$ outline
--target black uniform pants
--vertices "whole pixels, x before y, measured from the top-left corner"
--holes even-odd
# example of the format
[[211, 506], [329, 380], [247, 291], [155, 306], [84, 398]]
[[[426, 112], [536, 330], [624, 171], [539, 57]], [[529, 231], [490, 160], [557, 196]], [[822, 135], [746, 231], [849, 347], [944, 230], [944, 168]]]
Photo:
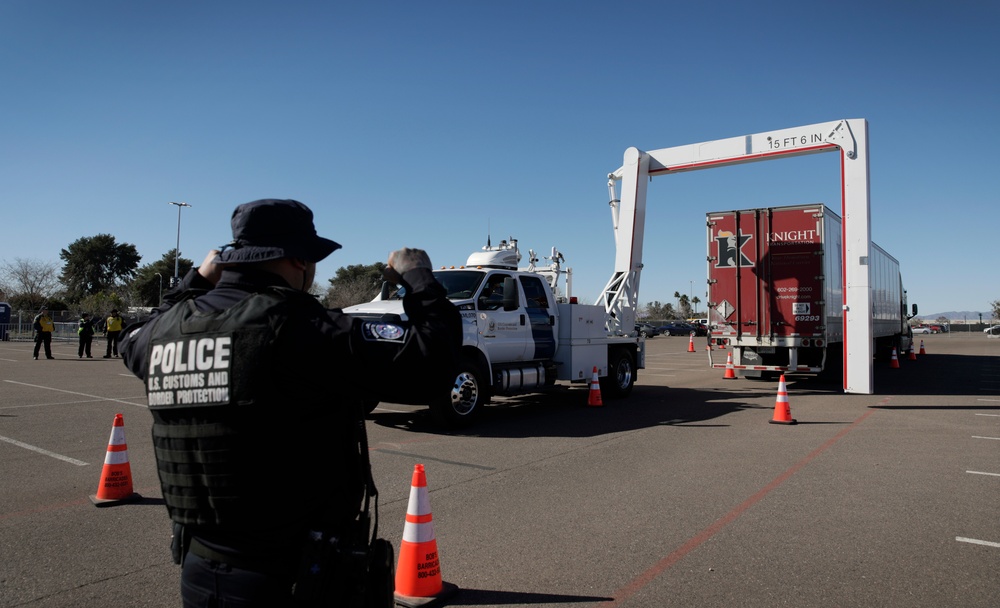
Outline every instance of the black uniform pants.
[[79, 343], [78, 356], [82, 358], [85, 354], [88, 359], [92, 357], [91, 347], [92, 347], [93, 335], [82, 335], [82, 333], [79, 337]]
[[42, 346], [44, 343], [44, 350], [46, 358], [53, 358], [51, 350], [51, 332], [39, 331], [35, 337], [35, 344], [33, 354], [34, 358], [38, 357]]
[[209, 559], [188, 551], [184, 557], [181, 580], [181, 593], [184, 608], [212, 608], [224, 606], [246, 608], [271, 608], [297, 605], [293, 602], [290, 582], [277, 577], [254, 571], [237, 568], [225, 563]]
[[112, 353], [116, 358], [118, 355], [118, 344], [121, 331], [107, 331], [107, 343], [106, 358], [112, 356]]

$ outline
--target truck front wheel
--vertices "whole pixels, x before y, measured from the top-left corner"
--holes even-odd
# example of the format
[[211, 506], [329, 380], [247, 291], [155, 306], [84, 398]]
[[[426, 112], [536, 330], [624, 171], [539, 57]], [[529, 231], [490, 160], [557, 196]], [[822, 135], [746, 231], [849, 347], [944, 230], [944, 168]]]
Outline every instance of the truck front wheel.
[[618, 349], [609, 353], [609, 362], [608, 375], [600, 380], [602, 391], [610, 397], [619, 398], [628, 396], [632, 391], [636, 376], [635, 364], [630, 353], [625, 350]]
[[466, 427], [472, 424], [479, 416], [488, 398], [489, 385], [479, 365], [466, 361], [461, 367], [447, 396], [431, 406], [432, 413], [439, 421], [450, 427]]

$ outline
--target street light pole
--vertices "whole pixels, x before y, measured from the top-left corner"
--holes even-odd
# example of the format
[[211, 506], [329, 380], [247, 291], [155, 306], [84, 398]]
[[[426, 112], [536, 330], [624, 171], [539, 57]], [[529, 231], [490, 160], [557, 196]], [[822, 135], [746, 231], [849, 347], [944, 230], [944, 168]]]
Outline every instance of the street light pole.
[[158, 275], [159, 281], [159, 289], [158, 306], [163, 304], [162, 303], [162, 277], [161, 273], [155, 273], [157, 277]]
[[191, 205], [184, 202], [169, 202], [168, 204], [174, 205], [178, 207], [177, 237], [177, 241], [175, 251], [175, 262], [174, 275], [171, 281], [171, 287], [176, 286], [179, 282], [179, 258], [180, 250], [179, 252], [180, 234], [181, 213], [182, 207], [191, 207]]

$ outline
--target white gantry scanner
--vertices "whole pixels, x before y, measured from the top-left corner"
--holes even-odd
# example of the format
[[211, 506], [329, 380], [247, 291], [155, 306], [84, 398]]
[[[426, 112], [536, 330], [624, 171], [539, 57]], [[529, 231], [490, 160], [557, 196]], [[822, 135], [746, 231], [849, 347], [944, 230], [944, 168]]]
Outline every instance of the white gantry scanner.
[[[866, 119], [846, 119], [645, 152], [632, 147], [625, 151], [622, 167], [608, 175], [617, 250], [614, 274], [604, 289], [602, 297], [611, 332], [623, 335], [633, 331], [642, 259], [647, 184], [650, 177], [682, 172], [839, 150], [841, 155], [841, 216], [843, 220], [843, 259], [844, 363], [843, 390], [848, 393], [873, 394], [873, 335], [869, 261], [871, 248], [868, 128]], [[620, 196], [615, 192], [620, 181]]]

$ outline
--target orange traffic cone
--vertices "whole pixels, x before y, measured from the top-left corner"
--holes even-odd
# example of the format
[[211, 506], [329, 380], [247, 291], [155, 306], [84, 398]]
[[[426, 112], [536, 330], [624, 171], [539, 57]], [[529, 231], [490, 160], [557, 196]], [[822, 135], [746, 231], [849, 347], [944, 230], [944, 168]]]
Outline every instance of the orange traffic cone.
[[776, 424], [782, 424], [791, 425], [798, 424], [796, 420], [791, 418], [790, 406], [789, 403], [786, 382], [783, 373], [780, 377], [778, 390], [773, 418], [769, 423]]
[[424, 464], [416, 464], [413, 473], [410, 493], [395, 579], [395, 600], [397, 604], [408, 607], [423, 606], [441, 600], [457, 591], [457, 586], [442, 580], [439, 556], [435, 539]]
[[687, 352], [696, 352], [693, 340], [694, 336], [694, 332], [691, 332], [689, 339], [689, 343]]
[[916, 360], [917, 358], [912, 341], [912, 339], [909, 347], [908, 360]]
[[919, 353], [920, 355], [924, 355], [926, 354], [923, 341], [921, 338], [920, 345]]
[[603, 406], [603, 403], [600, 388], [597, 367], [594, 365], [588, 400], [588, 406]]
[[142, 497], [133, 492], [133, 487], [124, 430], [123, 415], [119, 413], [115, 416], [102, 472], [100, 485], [96, 495], [89, 496], [91, 500], [97, 507], [111, 506], [124, 502], [132, 501]]
[[727, 356], [726, 369], [723, 379], [736, 379], [737, 377], [735, 373], [734, 365], [733, 363], [732, 352], [730, 351]]
[[900, 367], [897, 356], [897, 351], [895, 347], [893, 347], [892, 352], [890, 364], [890, 369], [899, 369]]

